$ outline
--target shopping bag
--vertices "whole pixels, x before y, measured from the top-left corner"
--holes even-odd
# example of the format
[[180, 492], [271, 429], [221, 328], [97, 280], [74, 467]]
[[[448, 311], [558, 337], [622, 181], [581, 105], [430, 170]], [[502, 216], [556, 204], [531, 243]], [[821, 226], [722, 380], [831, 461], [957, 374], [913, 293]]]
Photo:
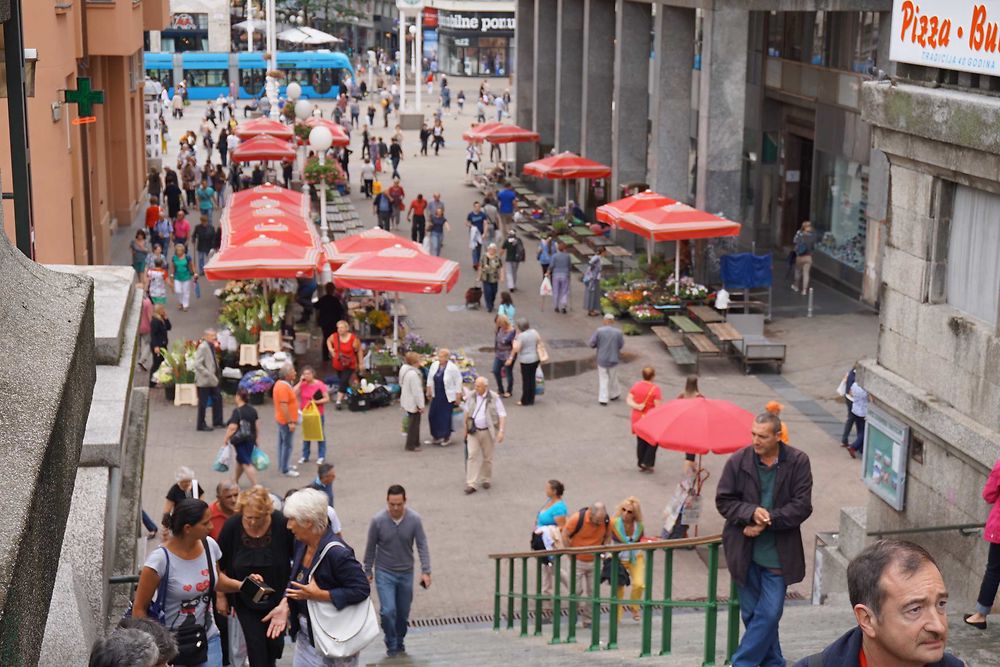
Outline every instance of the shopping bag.
[[846, 380], [846, 375], [840, 382], [836, 390], [837, 395], [841, 397], [845, 397], [847, 393]]
[[317, 442], [325, 440], [321, 415], [315, 401], [310, 401], [302, 411], [302, 440], [305, 442]]
[[543, 340], [539, 336], [536, 346], [537, 354], [540, 362], [544, 364], [548, 362], [550, 358], [548, 350]]
[[232, 457], [231, 446], [228, 444], [223, 444], [218, 451], [212, 466], [214, 471], [222, 473], [227, 472], [232, 464]]
[[553, 292], [551, 282], [548, 276], [544, 276], [540, 286], [540, 290], [539, 292], [540, 296], [551, 296]]
[[248, 654], [245, 638], [241, 625], [236, 614], [233, 612], [228, 617], [228, 630], [229, 648], [230, 664], [235, 665], [243, 665], [247, 658]]
[[540, 395], [544, 394], [545, 390], [544, 385], [545, 379], [544, 374], [540, 366], [536, 368], [535, 375], [536, 382], [535, 387], [535, 395]]
[[431, 241], [429, 233], [424, 236], [424, 238], [421, 243], [422, 248], [424, 253], [430, 254], [431, 250]]
[[463, 407], [454, 407], [452, 413], [452, 419], [451, 428], [452, 432], [456, 432], [460, 433], [464, 432], [464, 421], [465, 413]]
[[255, 446], [251, 456], [251, 460], [255, 468], [259, 471], [264, 471], [269, 467], [270, 463], [269, 457], [263, 450], [256, 446]]

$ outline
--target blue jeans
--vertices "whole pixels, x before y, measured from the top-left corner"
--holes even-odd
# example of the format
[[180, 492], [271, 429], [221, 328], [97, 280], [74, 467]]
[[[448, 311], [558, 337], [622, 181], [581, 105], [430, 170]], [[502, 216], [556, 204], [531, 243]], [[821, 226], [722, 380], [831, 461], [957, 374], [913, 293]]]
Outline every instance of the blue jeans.
[[200, 275], [205, 276], [204, 267], [208, 260], [208, 252], [199, 251], [196, 252], [197, 256], [197, 262], [198, 268]]
[[288, 472], [290, 468], [290, 462], [293, 446], [293, 434], [288, 425], [284, 425], [278, 424], [278, 441], [277, 445], [279, 465], [279, 471], [283, 474]]
[[748, 569], [745, 585], [739, 586], [740, 609], [745, 628], [745, 632], [738, 648], [732, 657], [731, 667], [784, 667], [785, 661], [781, 653], [778, 629], [779, 622], [783, 612], [783, 607], [787, 586], [782, 576], [771, 572], [755, 563], [751, 563]]
[[443, 239], [443, 231], [432, 231], [430, 233], [430, 254], [436, 256], [440, 256]]
[[207, 652], [207, 660], [198, 667], [222, 667], [223, 663], [221, 637], [218, 633], [208, 639]]
[[[325, 439], [318, 441], [317, 452], [318, 458], [325, 459], [326, 455], [326, 443]], [[307, 441], [303, 440], [302, 451], [302, 458], [309, 460], [311, 451], [311, 441]], [[321, 425], [324, 431], [325, 436], [325, 415], [321, 415]]]
[[414, 571], [397, 572], [381, 569], [375, 569], [375, 583], [378, 594], [380, 606], [380, 614], [385, 644], [388, 651], [396, 651], [403, 650], [409, 615], [413, 594]]
[[471, 254], [472, 258], [472, 262], [474, 266], [478, 267], [480, 261], [482, 249], [482, 244], [478, 243], [472, 249]]
[[489, 312], [493, 312], [496, 297], [498, 289], [498, 282], [493, 282], [483, 281], [482, 285], [486, 307]]

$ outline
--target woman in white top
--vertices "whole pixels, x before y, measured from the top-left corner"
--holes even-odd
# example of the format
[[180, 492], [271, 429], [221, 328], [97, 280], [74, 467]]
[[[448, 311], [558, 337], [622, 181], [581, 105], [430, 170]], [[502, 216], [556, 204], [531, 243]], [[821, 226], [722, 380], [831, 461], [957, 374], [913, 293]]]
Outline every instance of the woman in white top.
[[428, 398], [430, 402], [428, 421], [433, 440], [424, 444], [446, 445], [450, 442], [452, 430], [452, 407], [460, 404], [462, 397], [462, 376], [456, 364], [450, 360], [450, 350], [441, 347], [437, 352], [438, 359], [434, 361], [429, 370], [426, 385]]

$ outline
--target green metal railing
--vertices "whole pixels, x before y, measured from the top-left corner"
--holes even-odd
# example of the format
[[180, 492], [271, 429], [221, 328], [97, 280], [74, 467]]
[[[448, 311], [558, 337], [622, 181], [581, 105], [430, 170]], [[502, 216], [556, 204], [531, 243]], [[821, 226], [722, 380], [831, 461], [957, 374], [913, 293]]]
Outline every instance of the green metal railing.
[[[728, 607], [725, 661], [727, 665], [739, 642], [739, 603], [735, 583], [731, 581], [729, 599], [720, 601], [717, 596], [720, 535], [706, 537], [593, 547], [494, 554], [487, 556], [495, 561], [494, 630], [499, 630], [505, 617], [507, 629], [513, 629], [516, 615], [520, 622], [520, 637], [528, 636], [531, 624], [535, 636], [542, 636], [544, 603], [551, 603], [552, 644], [576, 642], [577, 619], [581, 604], [589, 606], [591, 619], [589, 651], [601, 650], [601, 605], [611, 608], [606, 649], [618, 649], [618, 620], [621, 606], [639, 607], [641, 611], [641, 657], [652, 656], [654, 611], [662, 610], [658, 656], [671, 655], [673, 610], [678, 608], [703, 609], [705, 613], [704, 665], [715, 665], [718, 612], [720, 607]], [[706, 600], [678, 600], [673, 598], [674, 550], [701, 546], [708, 548]], [[644, 553], [644, 591], [641, 599], [634, 600], [618, 597], [619, 554], [624, 551], [640, 551]], [[594, 555], [592, 595], [580, 595], [577, 590], [578, 559], [582, 555]], [[661, 599], [653, 599], [654, 578], [659, 554], [663, 574]], [[551, 559], [553, 590], [548, 594], [543, 593], [543, 571], [546, 559]], [[602, 595], [601, 570], [603, 559], [611, 559], [608, 595]], [[569, 593], [563, 591], [562, 571], [569, 567]], [[563, 638], [562, 613], [564, 606], [568, 612], [566, 632]], [[530, 584], [530, 578], [534, 579], [533, 593]], [[529, 561], [534, 561], [533, 569], [529, 567]]]

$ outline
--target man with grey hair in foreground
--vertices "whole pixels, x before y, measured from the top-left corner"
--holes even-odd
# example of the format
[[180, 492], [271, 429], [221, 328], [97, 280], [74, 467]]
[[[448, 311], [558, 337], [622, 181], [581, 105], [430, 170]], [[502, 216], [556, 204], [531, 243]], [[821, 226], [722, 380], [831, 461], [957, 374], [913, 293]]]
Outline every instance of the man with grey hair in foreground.
[[467, 446], [467, 462], [465, 495], [477, 492], [477, 483], [481, 482], [484, 489], [491, 488], [492, 470], [492, 458], [494, 446], [503, 442], [507, 414], [499, 395], [490, 389], [487, 377], [480, 376], [475, 379], [474, 390], [466, 397], [463, 408], [464, 414], [465, 435]]
[[119, 629], [112, 633], [106, 638], [97, 640], [92, 648], [88, 665], [92, 667], [155, 667], [159, 661], [159, 653], [154, 638], [149, 634], [139, 629]]
[[723, 542], [728, 569], [738, 585], [741, 614], [746, 630], [732, 659], [732, 667], [783, 667], [785, 662], [781, 652], [778, 629], [788, 585], [802, 581], [805, 575], [805, 563], [800, 526], [812, 513], [811, 497], [812, 481], [810, 461], [806, 453], [780, 442], [781, 420], [769, 411], [756, 415], [751, 428], [751, 445], [734, 453], [726, 463], [717, 488], [716, 507], [725, 520]]
[[[567, 518], [562, 531], [563, 547], [596, 547], [609, 543], [610, 536], [608, 512], [604, 503], [597, 501]], [[591, 595], [594, 576], [595, 559], [593, 554], [583, 554], [577, 556], [575, 594], [586, 597]], [[589, 627], [591, 623], [591, 606], [587, 604], [579, 604], [578, 610], [584, 628]], [[569, 568], [568, 561], [562, 571], [561, 577], [565, 595], [570, 593]]]

